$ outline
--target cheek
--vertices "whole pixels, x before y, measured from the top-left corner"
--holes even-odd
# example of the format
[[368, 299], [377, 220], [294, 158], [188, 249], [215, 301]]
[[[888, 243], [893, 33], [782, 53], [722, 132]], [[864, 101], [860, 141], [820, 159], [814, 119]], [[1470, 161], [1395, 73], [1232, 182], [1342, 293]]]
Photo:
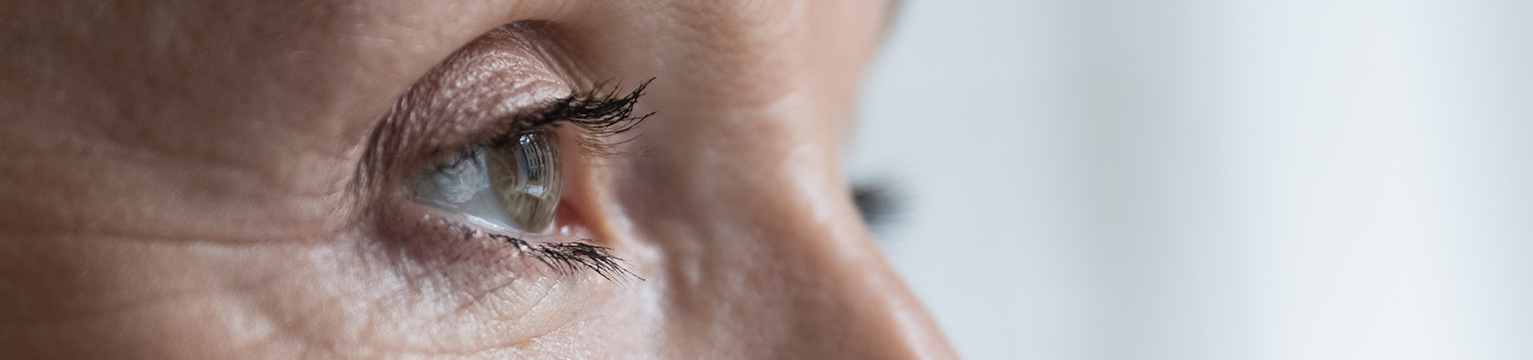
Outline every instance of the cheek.
[[[330, 245], [246, 250], [224, 268], [203, 267], [203, 273], [216, 273], [222, 284], [208, 287], [222, 291], [204, 304], [223, 306], [220, 317], [236, 333], [219, 335], [220, 342], [257, 336], [270, 349], [305, 349], [328, 352], [335, 356], [362, 356], [369, 351], [404, 352], [423, 354], [457, 354], [480, 351], [509, 354], [527, 354], [526, 342], [554, 332], [579, 317], [595, 294], [606, 292], [597, 281], [576, 281], [558, 277], [503, 274], [489, 277], [475, 265], [422, 264], [419, 258], [379, 244], [366, 234], [345, 234]], [[317, 344], [330, 344], [323, 350], [313, 350]], [[198, 323], [219, 327], [206, 320]]]
[[[780, 351], [802, 344], [813, 344], [815, 340], [802, 338], [840, 328], [831, 312], [855, 305], [841, 302], [859, 290], [839, 284], [848, 274], [881, 269], [864, 265], [877, 257], [859, 223], [844, 185], [839, 180], [833, 154], [812, 142], [755, 140], [734, 141], [734, 147], [690, 150], [674, 144], [676, 153], [661, 151], [626, 168], [633, 183], [619, 188], [636, 228], [630, 242], [639, 244], [646, 289], [654, 292], [667, 336], [660, 341], [666, 346], [709, 353], [721, 350], [724, 358], [756, 356], [728, 352], [770, 348]], [[799, 146], [776, 146], [796, 142]]]

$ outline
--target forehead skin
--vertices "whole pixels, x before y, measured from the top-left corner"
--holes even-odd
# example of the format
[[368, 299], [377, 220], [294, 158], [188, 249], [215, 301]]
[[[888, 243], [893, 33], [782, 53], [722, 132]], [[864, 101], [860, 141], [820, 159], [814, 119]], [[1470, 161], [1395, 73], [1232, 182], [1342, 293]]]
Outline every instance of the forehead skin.
[[[890, 4], [880, 1], [494, 1], [148, 1], [5, 1], [0, 12], [0, 177], [0, 356], [189, 358], [272, 357], [338, 357], [817, 358], [941, 358], [953, 355], [914, 299], [879, 256], [856, 217], [839, 171], [837, 150], [850, 127], [856, 87], [881, 37]], [[410, 314], [370, 314], [347, 307], [345, 294], [367, 293], [367, 269], [326, 265], [345, 241], [364, 241], [352, 187], [367, 139], [398, 95], [463, 44], [501, 25], [530, 18], [547, 22], [569, 57], [568, 81], [579, 87], [610, 79], [631, 85], [655, 77], [638, 110], [657, 113], [627, 149], [643, 154], [613, 160], [593, 177], [601, 185], [589, 201], [597, 232], [608, 234], [645, 280], [625, 285], [591, 285], [588, 293], [600, 295], [563, 321], [530, 326], [548, 331], [526, 339], [456, 350], [399, 348], [363, 342], [377, 333], [307, 342], [304, 333], [347, 333]], [[431, 333], [403, 337], [435, 344]]]

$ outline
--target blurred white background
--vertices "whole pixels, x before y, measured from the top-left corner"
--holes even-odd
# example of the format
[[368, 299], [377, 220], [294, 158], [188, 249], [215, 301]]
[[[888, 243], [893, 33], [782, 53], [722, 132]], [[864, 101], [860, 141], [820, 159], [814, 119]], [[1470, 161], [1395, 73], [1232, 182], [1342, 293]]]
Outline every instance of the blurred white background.
[[884, 250], [968, 359], [1533, 359], [1533, 1], [1376, 1], [1342, 0], [1203, 1], [1051, 0], [982, 1], [906, 0], [897, 25], [870, 75], [861, 105], [863, 124], [851, 150], [851, 172], [898, 179], [910, 197], [903, 224], [889, 229]]

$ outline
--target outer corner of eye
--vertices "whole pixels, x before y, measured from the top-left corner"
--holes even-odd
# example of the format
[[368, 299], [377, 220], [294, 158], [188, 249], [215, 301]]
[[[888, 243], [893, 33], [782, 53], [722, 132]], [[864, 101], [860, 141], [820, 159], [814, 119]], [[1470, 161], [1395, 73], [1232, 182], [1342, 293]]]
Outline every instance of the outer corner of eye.
[[551, 230], [562, 191], [562, 167], [558, 135], [550, 130], [533, 130], [515, 134], [451, 157], [427, 169], [413, 180], [409, 195], [416, 201], [459, 216], [476, 225], [499, 231], [512, 231], [530, 233], [544, 233]]

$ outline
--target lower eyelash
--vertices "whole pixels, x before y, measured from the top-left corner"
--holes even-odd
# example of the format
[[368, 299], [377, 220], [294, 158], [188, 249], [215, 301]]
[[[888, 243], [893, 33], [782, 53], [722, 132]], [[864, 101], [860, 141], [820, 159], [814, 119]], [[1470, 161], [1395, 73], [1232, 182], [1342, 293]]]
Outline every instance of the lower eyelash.
[[621, 259], [610, 254], [611, 249], [604, 246], [581, 242], [547, 243], [531, 244], [521, 239], [499, 234], [488, 234], [490, 238], [511, 244], [519, 251], [524, 254], [530, 254], [549, 268], [565, 275], [575, 273], [582, 269], [592, 271], [609, 280], [620, 278], [639, 278], [626, 267], [626, 263]]
[[563, 276], [575, 275], [582, 271], [591, 271], [608, 280], [631, 279], [645, 280], [629, 269], [626, 261], [612, 254], [612, 248], [583, 241], [538, 243], [507, 235], [482, 231], [458, 222], [438, 218], [451, 232], [461, 234], [463, 241], [472, 241], [476, 239], [485, 238], [508, 245], [515, 250], [517, 256], [527, 255], [537, 260], [549, 269]]

